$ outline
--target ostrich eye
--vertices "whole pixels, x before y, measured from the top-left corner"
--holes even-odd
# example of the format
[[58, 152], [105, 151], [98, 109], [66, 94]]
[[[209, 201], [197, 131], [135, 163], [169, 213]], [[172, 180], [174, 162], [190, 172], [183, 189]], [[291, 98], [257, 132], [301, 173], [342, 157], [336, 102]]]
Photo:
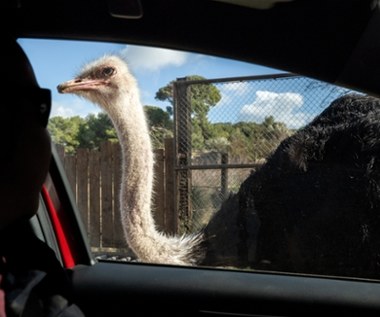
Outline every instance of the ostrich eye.
[[115, 71], [114, 68], [110, 67], [106, 67], [102, 69], [102, 75], [106, 77], [109, 77], [113, 75]]

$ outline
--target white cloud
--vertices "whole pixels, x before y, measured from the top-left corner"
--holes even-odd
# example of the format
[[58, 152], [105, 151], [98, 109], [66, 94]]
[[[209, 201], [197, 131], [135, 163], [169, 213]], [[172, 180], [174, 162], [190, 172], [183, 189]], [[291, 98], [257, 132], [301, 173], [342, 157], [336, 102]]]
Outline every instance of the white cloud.
[[221, 94], [221, 100], [216, 104], [215, 108], [220, 108], [225, 106], [229, 107], [226, 109], [228, 112], [228, 108], [237, 100], [243, 99], [245, 95], [250, 92], [250, 87], [249, 83], [245, 82], [228, 82], [219, 87], [217, 87], [219, 90]]
[[250, 86], [248, 82], [228, 82], [223, 85], [222, 89], [226, 91], [226, 92], [230, 92], [239, 95], [243, 95], [247, 93], [248, 90], [249, 92]]
[[142, 69], [142, 70], [157, 71], [165, 67], [172, 66], [180, 66], [186, 63], [188, 58], [189, 54], [184, 52], [167, 49], [146, 47], [142, 46], [132, 46], [128, 45], [125, 49], [120, 52], [126, 59], [133, 70]]
[[239, 116], [240, 120], [261, 122], [266, 118], [264, 117], [273, 116], [277, 122], [278, 121], [286, 123], [290, 128], [297, 128], [306, 124], [310, 116], [300, 111], [304, 103], [303, 97], [301, 94], [289, 92], [283, 93], [279, 93], [268, 91], [256, 91], [256, 97], [253, 103], [245, 105], [241, 108]]
[[50, 117], [60, 116], [66, 118], [74, 116], [79, 116], [84, 117], [91, 113], [96, 114], [102, 111], [97, 107], [92, 104], [87, 102], [86, 100], [76, 98], [71, 101], [65, 102], [57, 102], [53, 100], [51, 113]]
[[57, 106], [52, 109], [51, 117], [53, 117], [58, 116], [67, 118], [68, 117], [74, 116], [75, 114], [74, 110], [70, 108], [62, 106]]

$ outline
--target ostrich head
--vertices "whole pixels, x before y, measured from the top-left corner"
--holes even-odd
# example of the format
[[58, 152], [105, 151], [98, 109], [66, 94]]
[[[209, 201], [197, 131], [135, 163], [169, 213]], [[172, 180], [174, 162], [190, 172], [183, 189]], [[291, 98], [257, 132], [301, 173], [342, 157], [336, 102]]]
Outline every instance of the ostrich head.
[[138, 91], [134, 77], [131, 74], [126, 63], [122, 58], [115, 55], [107, 55], [84, 66], [81, 72], [73, 79], [58, 85], [57, 88], [60, 93], [72, 93], [85, 98], [98, 105], [105, 111], [109, 111], [112, 106], [119, 103], [118, 101], [127, 95], [132, 93], [136, 94]]

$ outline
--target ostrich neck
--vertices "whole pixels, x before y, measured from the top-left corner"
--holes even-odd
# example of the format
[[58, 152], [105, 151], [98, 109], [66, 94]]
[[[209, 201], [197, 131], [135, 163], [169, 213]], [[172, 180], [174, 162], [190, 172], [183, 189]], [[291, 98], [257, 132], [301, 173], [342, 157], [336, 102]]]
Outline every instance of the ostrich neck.
[[121, 98], [120, 107], [113, 108], [113, 112], [109, 113], [116, 129], [121, 146], [123, 163], [122, 168], [121, 198], [122, 214], [122, 218], [128, 228], [127, 235], [154, 235], [155, 231], [151, 229], [155, 227], [151, 212], [151, 202], [153, 182], [153, 168], [154, 160], [149, 132], [143, 108], [138, 95], [130, 95], [127, 97]]
[[170, 236], [157, 230], [151, 211], [151, 201], [154, 175], [153, 170], [154, 159], [149, 132], [144, 111], [136, 89], [135, 94], [130, 93], [120, 97], [118, 103], [108, 107], [108, 113], [117, 131], [122, 150], [123, 161], [122, 170], [122, 179], [120, 196], [121, 210], [121, 218], [126, 239], [129, 246], [142, 261], [162, 263], [181, 264], [195, 264], [200, 255], [192, 252], [197, 249], [201, 239], [202, 235], [192, 235], [184, 237]]

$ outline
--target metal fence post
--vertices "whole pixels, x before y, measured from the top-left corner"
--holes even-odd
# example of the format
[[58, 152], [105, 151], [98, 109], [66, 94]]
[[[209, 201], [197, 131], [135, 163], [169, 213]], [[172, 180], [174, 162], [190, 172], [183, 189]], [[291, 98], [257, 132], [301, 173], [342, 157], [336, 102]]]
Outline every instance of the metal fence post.
[[222, 152], [221, 155], [221, 166], [222, 164], [221, 171], [221, 195], [222, 201], [226, 200], [228, 196], [228, 182], [229, 184], [228, 177], [228, 168], [227, 166], [229, 162], [229, 157], [228, 152]]
[[186, 82], [187, 78], [178, 78], [173, 85], [174, 112], [175, 132], [175, 147], [176, 159], [177, 177], [175, 178], [177, 193], [175, 196], [176, 202], [175, 204], [179, 220], [177, 229], [181, 234], [190, 230], [192, 217], [191, 210], [192, 210], [191, 203], [191, 172], [190, 168], [191, 160], [191, 106], [191, 101], [189, 91], [189, 87]]

